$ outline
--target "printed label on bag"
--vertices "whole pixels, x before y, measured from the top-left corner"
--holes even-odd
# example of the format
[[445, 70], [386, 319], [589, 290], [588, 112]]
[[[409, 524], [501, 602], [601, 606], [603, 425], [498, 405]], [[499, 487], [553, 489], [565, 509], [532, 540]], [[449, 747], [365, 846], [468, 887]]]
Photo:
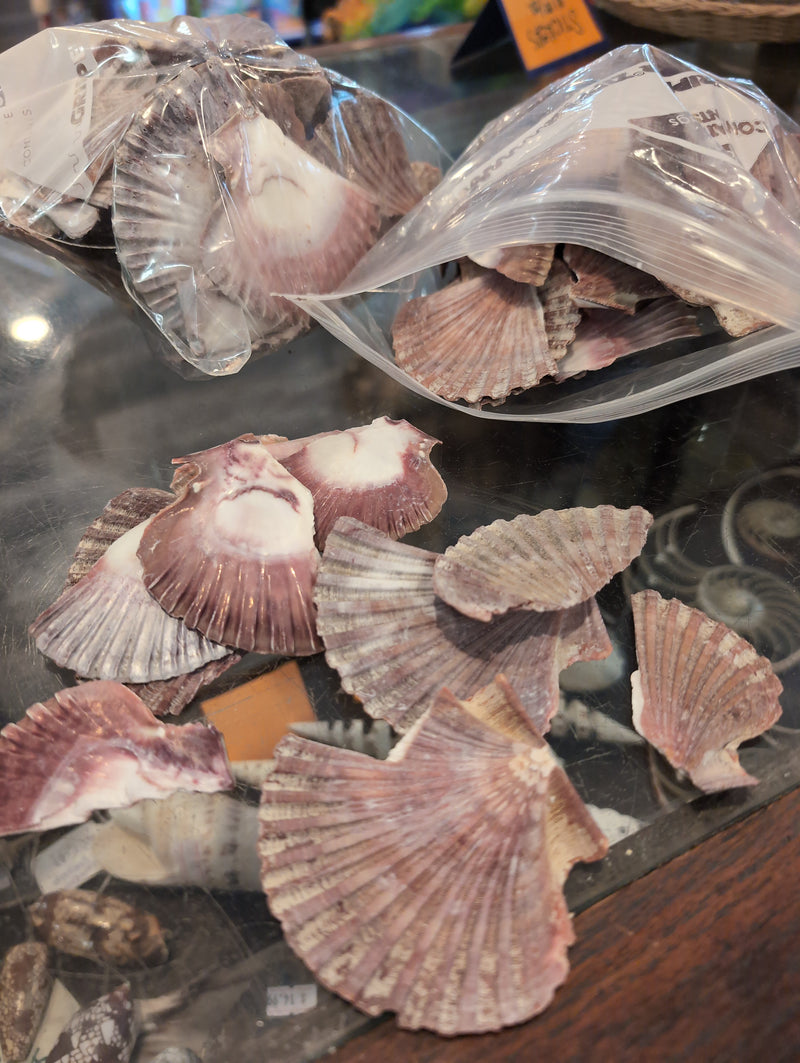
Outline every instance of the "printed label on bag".
[[88, 164], [84, 143], [90, 125], [93, 90], [92, 72], [97, 68], [90, 45], [96, 38], [91, 34], [74, 31], [65, 37], [49, 31], [37, 34], [6, 52], [0, 59], [0, 145], [4, 168], [36, 186], [84, 197], [91, 191], [92, 183], [84, 172]]
[[512, 33], [526, 69], [530, 71], [544, 67], [575, 54], [582, 52], [603, 40], [603, 36], [594, 21], [584, 0], [501, 0]]
[[317, 984], [304, 984], [300, 985], [268, 987], [267, 991], [266, 1012], [267, 1017], [284, 1017], [299, 1014], [312, 1009], [317, 1006]]

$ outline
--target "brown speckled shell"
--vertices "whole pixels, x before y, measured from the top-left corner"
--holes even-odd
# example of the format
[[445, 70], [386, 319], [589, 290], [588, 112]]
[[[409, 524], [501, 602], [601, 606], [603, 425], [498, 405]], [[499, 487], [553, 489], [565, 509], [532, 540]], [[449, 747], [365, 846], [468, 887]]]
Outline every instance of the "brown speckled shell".
[[541, 738], [532, 730], [513, 692], [502, 681], [465, 704], [444, 689], [431, 710], [383, 762], [290, 736], [276, 748], [276, 770], [266, 778], [262, 792], [260, 851], [265, 892], [291, 946], [322, 983], [371, 1015], [395, 1010], [400, 1026], [450, 1035], [488, 1031], [523, 1021], [546, 1008], [568, 971], [567, 948], [574, 935], [561, 887], [574, 861], [601, 859], [608, 844]]
[[500, 670], [508, 676], [537, 729], [545, 731], [558, 706], [558, 674], [574, 660], [602, 658], [611, 653], [611, 645], [593, 598], [564, 611], [541, 613], [516, 611], [487, 624], [464, 616], [435, 597], [432, 572], [438, 555], [400, 543], [350, 518], [341, 518], [328, 539], [315, 591], [319, 631], [325, 644], [327, 661], [339, 672], [344, 688], [360, 699], [371, 716], [388, 720], [398, 731], [405, 731], [426, 711], [438, 690], [445, 685], [461, 698], [486, 685]]
[[0, 973], [0, 1057], [4, 1063], [20, 1063], [28, 1057], [50, 997], [52, 986], [52, 978], [48, 966], [49, 950], [46, 944], [38, 942], [24, 942], [11, 948], [5, 956]]
[[567, 608], [592, 596], [641, 552], [653, 517], [638, 505], [623, 511], [607, 504], [592, 509], [583, 507], [561, 510], [547, 510], [535, 515], [523, 514], [510, 521], [499, 520], [463, 537], [436, 560], [432, 581], [437, 595], [454, 608], [476, 619], [487, 621], [511, 609], [522, 608], [544, 611]]
[[738, 786], [754, 785], [758, 782], [741, 767], [736, 751], [741, 742], [758, 736], [774, 724], [781, 714], [779, 699], [782, 687], [766, 658], [759, 656], [751, 644], [723, 624], [675, 599], [666, 600], [653, 590], [644, 590], [631, 596], [639, 670], [631, 675], [634, 727], [680, 771], [686, 773], [698, 788], [711, 792]]
[[162, 929], [156, 916], [107, 893], [73, 889], [56, 891], [42, 896], [29, 907], [32, 924], [39, 938], [55, 949], [70, 955], [103, 960], [116, 965], [126, 966], [143, 964], [149, 966], [162, 964], [168, 959], [168, 952]]

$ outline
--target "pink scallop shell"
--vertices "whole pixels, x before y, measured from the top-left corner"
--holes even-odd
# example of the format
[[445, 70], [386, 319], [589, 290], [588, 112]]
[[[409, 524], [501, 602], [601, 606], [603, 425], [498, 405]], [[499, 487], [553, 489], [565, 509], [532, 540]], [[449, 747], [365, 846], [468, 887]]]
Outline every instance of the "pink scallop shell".
[[151, 521], [151, 517], [110, 544], [97, 562], [78, 582], [68, 586], [58, 599], [35, 619], [29, 628], [38, 649], [61, 667], [68, 668], [83, 677], [114, 680], [123, 683], [146, 683], [185, 675], [228, 655], [228, 648], [210, 640], [164, 610], [147, 591], [143, 579], [143, 569], [136, 552]]
[[393, 338], [396, 363], [417, 381], [444, 398], [475, 403], [487, 400], [502, 401], [514, 392], [531, 387], [556, 370], [556, 362], [550, 351], [541, 301], [534, 288], [511, 281], [496, 273], [485, 274], [453, 283], [430, 295], [410, 300], [403, 305], [393, 321]]
[[319, 631], [325, 645], [327, 661], [339, 672], [344, 689], [360, 699], [369, 715], [387, 720], [396, 730], [405, 731], [426, 711], [438, 690], [445, 685], [460, 698], [487, 684], [500, 671], [509, 677], [537, 729], [544, 731], [558, 707], [558, 677], [561, 670], [576, 660], [606, 657], [612, 647], [593, 598], [567, 609], [544, 613], [517, 611], [486, 624], [466, 617], [435, 597], [432, 571], [438, 555], [396, 541], [350, 518], [341, 518], [327, 542], [315, 590]]
[[276, 302], [289, 314], [303, 315], [286, 300], [276, 298], [276, 293], [291, 294], [331, 291], [349, 273], [377, 237], [379, 215], [371, 198], [357, 185], [317, 162], [269, 118], [259, 114], [247, 118], [237, 114], [210, 137], [209, 151], [224, 170], [228, 200], [215, 211], [204, 240], [204, 265], [212, 281], [252, 314], [268, 316]]
[[618, 310], [627, 314], [633, 314], [639, 302], [663, 297], [668, 294], [663, 285], [653, 276], [625, 263], [590, 248], [572, 244], [565, 244], [563, 251], [564, 260], [577, 278], [572, 291], [573, 297], [578, 305], [595, 307], [600, 306]]
[[613, 310], [588, 311], [580, 323], [564, 358], [559, 362], [556, 377], [559, 381], [610, 365], [616, 360], [679, 338], [695, 337], [701, 335], [696, 313], [679, 300], [668, 298], [652, 302], [632, 316]]
[[371, 1015], [395, 1010], [400, 1026], [450, 1035], [483, 1032], [520, 1022], [545, 1009], [568, 972], [567, 949], [575, 937], [561, 887], [573, 863], [602, 858], [608, 844], [503, 678], [465, 704], [443, 689], [429, 711], [384, 762], [289, 735], [277, 746], [275, 770], [265, 780], [259, 814], [263, 888], [291, 946], [322, 983]]
[[758, 781], [741, 767], [736, 750], [741, 742], [758, 736], [774, 724], [781, 714], [779, 699], [782, 687], [766, 658], [759, 656], [751, 644], [723, 624], [675, 599], [666, 600], [653, 590], [644, 590], [631, 596], [639, 670], [632, 674], [633, 720], [636, 730], [667, 758], [678, 771], [685, 772], [697, 787], [710, 793], [732, 787], [756, 785]]
[[493, 249], [487, 252], [469, 255], [472, 261], [486, 268], [493, 269], [513, 281], [540, 286], [545, 282], [553, 262], [555, 251], [555, 244], [525, 244]]
[[304, 439], [271, 445], [270, 451], [285, 468], [311, 491], [313, 497], [317, 546], [322, 550], [328, 534], [340, 516], [351, 516], [396, 538], [400, 538], [434, 519], [448, 496], [446, 486], [430, 460], [430, 451], [437, 442], [405, 421], [394, 421], [382, 416], [368, 425], [337, 432], [324, 433]]
[[545, 611], [567, 608], [591, 597], [641, 552], [653, 517], [638, 505], [624, 511], [605, 504], [592, 509], [581, 507], [557, 511], [547, 510], [535, 515], [523, 514], [510, 521], [499, 520], [462, 538], [434, 562], [433, 584], [436, 594], [453, 608], [476, 620], [489, 621], [495, 616], [519, 608]]
[[302, 655], [317, 652], [321, 647], [316, 633], [312, 591], [319, 559], [314, 542], [313, 502], [310, 493], [271, 456], [268, 445], [275, 438], [246, 435], [216, 447], [175, 461], [179, 466], [172, 484], [180, 497], [154, 517], [144, 533], [138, 555], [143, 565], [145, 586], [163, 608], [214, 641], [246, 651]]
[[44, 830], [84, 821], [97, 809], [124, 807], [144, 798], [163, 797], [177, 790], [219, 791], [234, 786], [221, 736], [214, 728], [197, 722], [181, 726], [161, 724], [132, 692], [120, 684], [99, 680], [62, 690], [46, 702], [32, 705], [19, 723], [10, 723], [0, 731], [0, 836], [30, 830]]

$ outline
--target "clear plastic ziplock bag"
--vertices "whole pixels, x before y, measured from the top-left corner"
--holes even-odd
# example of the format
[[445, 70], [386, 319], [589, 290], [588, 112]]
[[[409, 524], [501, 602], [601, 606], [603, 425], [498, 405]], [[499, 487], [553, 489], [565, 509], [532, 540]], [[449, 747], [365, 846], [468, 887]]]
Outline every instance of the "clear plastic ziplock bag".
[[1, 130], [0, 209], [10, 235], [21, 235], [87, 276], [123, 286], [185, 361], [206, 374], [219, 375], [237, 371], [253, 353], [268, 353], [312, 326], [312, 318], [284, 296], [334, 289], [382, 234], [422, 198], [450, 161], [434, 139], [396, 107], [288, 47], [267, 25], [241, 15], [211, 19], [180, 18], [165, 24], [114, 21], [43, 32], [0, 57], [0, 76], [8, 109]]
[[800, 362], [800, 128], [749, 82], [720, 79], [650, 46], [624, 46], [611, 52], [505, 113], [485, 127], [433, 191], [366, 254], [335, 293], [295, 300], [332, 333], [414, 391], [480, 416], [518, 420], [594, 421], [626, 416]]

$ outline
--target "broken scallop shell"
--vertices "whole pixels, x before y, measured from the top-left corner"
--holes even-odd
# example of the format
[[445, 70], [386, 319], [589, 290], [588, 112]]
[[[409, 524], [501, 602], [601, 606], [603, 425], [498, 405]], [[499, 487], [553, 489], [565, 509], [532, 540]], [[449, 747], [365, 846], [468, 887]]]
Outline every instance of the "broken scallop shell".
[[644, 590], [631, 596], [639, 670], [632, 674], [633, 721], [637, 731], [661, 752], [677, 771], [685, 772], [697, 788], [710, 792], [759, 782], [742, 768], [736, 752], [741, 742], [758, 736], [774, 724], [781, 714], [779, 699], [782, 688], [767, 659], [759, 656], [751, 644], [723, 624], [675, 599], [665, 600], [654, 590]]
[[386, 532], [393, 538], [400, 538], [434, 519], [448, 495], [445, 483], [430, 461], [430, 451], [437, 442], [405, 421], [394, 421], [382, 416], [368, 425], [342, 431], [325, 433], [302, 440], [271, 445], [270, 450], [285, 468], [312, 492], [317, 544], [321, 550], [329, 533], [339, 516], [350, 516]]
[[556, 361], [550, 352], [541, 301], [533, 287], [511, 281], [497, 273], [487, 273], [452, 283], [432, 294], [410, 300], [401, 306], [392, 327], [396, 364], [429, 390], [447, 399], [477, 403], [485, 400], [502, 401], [513, 392], [529, 388], [556, 371]]
[[593, 598], [565, 610], [548, 612], [516, 611], [486, 623], [466, 617], [437, 598], [433, 586], [433, 567], [439, 555], [391, 540], [385, 535], [350, 518], [341, 518], [327, 542], [315, 590], [319, 631], [325, 645], [327, 662], [339, 672], [344, 689], [358, 698], [369, 715], [386, 720], [399, 731], [406, 731], [425, 712], [440, 687], [447, 686], [458, 696], [467, 696], [502, 670], [512, 682], [535, 726], [542, 732], [558, 708], [558, 674], [575, 660], [606, 657], [612, 646]]
[[625, 511], [606, 504], [592, 509], [583, 507], [520, 515], [510, 521], [498, 520], [460, 539], [435, 561], [432, 584], [438, 597], [467, 616], [484, 621], [515, 608], [543, 611], [567, 608], [592, 596], [641, 552], [653, 517], [638, 505]]
[[554, 260], [555, 244], [525, 244], [493, 249], [489, 251], [470, 255], [471, 260], [482, 267], [495, 270], [513, 281], [530, 284], [538, 287], [544, 283]]
[[69, 668], [82, 677], [113, 680], [124, 683], [145, 683], [185, 675], [229, 654], [228, 648], [211, 641], [162, 609], [146, 589], [137, 551], [151, 518], [116, 539], [83, 578], [65, 590], [59, 598], [35, 619], [29, 628], [39, 650], [61, 667]]
[[667, 290], [655, 277], [623, 262], [587, 247], [567, 243], [563, 249], [564, 261], [577, 278], [572, 289], [572, 297], [578, 306], [604, 307], [621, 311], [632, 315], [640, 302], [664, 297], [668, 294]]
[[384, 762], [288, 736], [276, 749], [276, 770], [265, 780], [260, 811], [263, 884], [271, 910], [280, 919], [287, 941], [322, 983], [371, 1015], [392, 1009], [402, 1027], [429, 1029], [446, 1035], [483, 1032], [524, 1021], [545, 1008], [568, 972], [567, 948], [575, 938], [561, 886], [575, 861], [601, 859], [607, 842], [503, 678], [465, 704], [443, 689], [431, 709]]
[[168, 951], [161, 926], [156, 916], [109, 894], [89, 890], [65, 889], [43, 895], [28, 908], [34, 930], [40, 939], [59, 951], [70, 955], [101, 960], [124, 966], [143, 964], [149, 966], [160, 965], [168, 959]]
[[179, 499], [152, 518], [143, 535], [138, 554], [143, 566], [145, 586], [162, 607], [215, 642], [248, 651], [301, 655], [317, 652], [321, 647], [316, 633], [312, 591], [319, 559], [314, 542], [313, 500], [310, 492], [275, 460], [268, 448], [275, 438], [246, 435], [211, 449], [174, 460], [179, 466], [172, 483]]
[[621, 311], [609, 310], [588, 311], [581, 321], [564, 358], [559, 361], [555, 379], [559, 381], [608, 366], [619, 359], [676, 339], [700, 336], [696, 313], [677, 299], [667, 298], [652, 302], [631, 316]]
[[45, 830], [86, 820], [97, 809], [123, 807], [147, 797], [161, 797], [180, 789], [208, 792], [232, 788], [233, 784], [221, 735], [215, 728], [198, 722], [181, 726], [161, 724], [129, 689], [112, 681], [96, 680], [57, 692], [51, 700], [31, 706], [20, 723], [10, 723], [0, 731], [0, 836], [28, 830]]
[[48, 965], [49, 949], [45, 943], [29, 941], [15, 945], [7, 952], [0, 970], [0, 1058], [6, 1063], [21, 1063], [28, 1058], [50, 997], [53, 981]]

